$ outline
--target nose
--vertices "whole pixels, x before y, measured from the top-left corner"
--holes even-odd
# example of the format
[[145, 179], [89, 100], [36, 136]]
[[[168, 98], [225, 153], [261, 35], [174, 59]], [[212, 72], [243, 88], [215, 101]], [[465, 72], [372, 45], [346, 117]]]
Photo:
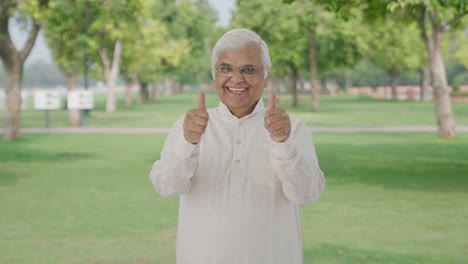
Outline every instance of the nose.
[[240, 70], [241, 69], [236, 68], [234, 71], [233, 76], [232, 74], [231, 80], [238, 82], [242, 82], [244, 79], [242, 74]]

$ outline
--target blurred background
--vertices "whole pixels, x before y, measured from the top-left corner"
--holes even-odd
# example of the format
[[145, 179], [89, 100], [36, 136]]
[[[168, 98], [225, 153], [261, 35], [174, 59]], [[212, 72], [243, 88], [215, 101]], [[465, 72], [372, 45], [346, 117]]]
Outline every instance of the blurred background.
[[174, 263], [178, 198], [161, 198], [154, 191], [147, 177], [152, 165], [158, 158], [168, 131], [175, 121], [196, 105], [197, 92], [204, 89], [208, 107], [217, 107], [218, 99], [212, 84], [210, 59], [211, 49], [218, 38], [228, 30], [241, 27], [256, 31], [269, 45], [273, 66], [267, 89], [276, 91], [279, 106], [301, 119], [311, 128], [320, 164], [327, 181], [326, 191], [316, 204], [301, 207], [305, 263], [468, 263], [468, 43], [468, 0], [447, 1], [405, 0], [271, 0], [231, 1], [211, 0], [8, 0], [0, 2], [0, 110], [2, 117], [0, 149], [0, 263]]
[[[4, 112], [4, 139], [15, 139], [19, 133], [21, 91], [24, 98], [34, 95], [35, 90], [54, 89], [64, 94], [75, 89], [92, 89], [95, 93], [106, 93], [106, 112], [116, 112], [117, 94], [124, 94], [126, 108], [130, 108], [134, 104], [132, 94], [137, 93], [136, 103], [142, 104], [160, 97], [194, 89], [211, 89], [210, 53], [215, 41], [229, 28], [246, 27], [259, 33], [269, 45], [273, 64], [269, 87], [279, 93], [291, 93], [293, 106], [298, 105], [298, 94], [310, 94], [310, 111], [319, 112], [321, 95], [337, 96], [342, 94], [363, 95], [378, 99], [420, 101], [433, 101], [436, 112], [434, 119], [441, 137], [455, 138], [455, 124], [451, 101], [465, 101], [468, 92], [467, 21], [465, 0], [448, 3], [418, 1], [335, 1], [313, 0], [223, 1], [119, 1], [92, 0], [74, 1], [32, 0], [23, 2], [10, 1], [3, 5], [2, 52], [3, 66], [0, 70], [0, 80], [3, 84], [2, 102], [8, 102], [9, 107]], [[70, 125], [78, 125], [80, 116], [76, 109], [69, 109]]]

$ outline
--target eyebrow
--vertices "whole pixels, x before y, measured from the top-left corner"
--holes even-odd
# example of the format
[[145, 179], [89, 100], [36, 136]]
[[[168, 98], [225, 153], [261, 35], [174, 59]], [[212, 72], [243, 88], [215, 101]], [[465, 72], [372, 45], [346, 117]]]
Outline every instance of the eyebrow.
[[[256, 65], [250, 64], [246, 64], [244, 65], [239, 66], [241, 67], [257, 67]], [[234, 65], [226, 63], [222, 63], [218, 66], [234, 66]]]

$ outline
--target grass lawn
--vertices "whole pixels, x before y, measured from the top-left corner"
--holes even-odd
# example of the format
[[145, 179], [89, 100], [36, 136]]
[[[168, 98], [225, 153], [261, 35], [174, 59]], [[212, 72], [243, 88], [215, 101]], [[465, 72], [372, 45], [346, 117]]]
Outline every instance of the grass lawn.
[[[414, 102], [377, 100], [363, 97], [347, 96], [334, 97], [326, 96], [321, 96], [321, 111], [317, 113], [310, 112], [309, 95], [301, 95], [301, 101], [298, 107], [291, 107], [291, 95], [285, 95], [277, 98], [283, 103], [278, 103], [278, 107], [283, 107], [290, 113], [302, 119], [310, 126], [390, 126], [423, 125], [435, 126], [434, 105], [430, 102]], [[176, 120], [184, 114], [189, 109], [197, 106], [197, 92], [193, 91], [175, 96], [164, 96], [157, 102], [153, 101], [143, 105], [134, 104], [133, 108], [125, 109], [124, 104], [123, 94], [118, 95], [119, 100], [116, 113], [105, 113], [105, 95], [96, 93], [96, 105], [89, 116], [84, 117], [84, 126], [95, 127], [171, 127]], [[31, 102], [30, 107], [22, 111], [21, 126], [26, 127], [45, 127], [45, 115], [44, 111], [33, 110]], [[453, 108], [455, 119], [457, 125], [468, 125], [468, 103], [453, 103]], [[67, 110], [62, 110], [50, 111], [51, 121], [50, 126], [55, 127], [67, 126]], [[214, 107], [218, 105], [218, 97], [214, 91], [208, 91], [206, 98], [208, 107]], [[265, 92], [264, 97], [267, 97]]]
[[[178, 202], [177, 198], [160, 198], [153, 190], [147, 176], [153, 162], [158, 156], [166, 135], [71, 135], [23, 134], [20, 140], [13, 142], [0, 142], [0, 263], [173, 263]], [[327, 185], [325, 192], [316, 204], [301, 207], [305, 263], [468, 263], [468, 134], [460, 134], [456, 140], [445, 141], [430, 133], [385, 134], [334, 134], [316, 133], [314, 137], [321, 166], [326, 175]]]

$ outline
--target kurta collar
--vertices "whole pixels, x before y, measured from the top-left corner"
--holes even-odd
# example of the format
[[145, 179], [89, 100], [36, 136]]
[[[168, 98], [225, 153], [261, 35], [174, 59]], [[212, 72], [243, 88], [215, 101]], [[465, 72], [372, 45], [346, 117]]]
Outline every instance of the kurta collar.
[[227, 106], [222, 103], [221, 101], [219, 102], [218, 111], [221, 115], [222, 116], [232, 120], [240, 120], [248, 118], [251, 118], [255, 116], [259, 113], [263, 111], [265, 108], [262, 96], [257, 103], [254, 109], [250, 114], [245, 116], [241, 118], [240, 119], [231, 113]]

